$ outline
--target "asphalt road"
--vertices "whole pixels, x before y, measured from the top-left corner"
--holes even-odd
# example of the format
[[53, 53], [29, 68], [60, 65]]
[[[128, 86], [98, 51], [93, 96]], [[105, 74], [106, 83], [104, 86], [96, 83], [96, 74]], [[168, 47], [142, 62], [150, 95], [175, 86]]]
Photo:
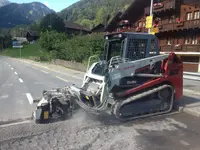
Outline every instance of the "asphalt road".
[[[57, 72], [52, 71], [44, 67], [42, 68], [38, 67], [12, 59], [9, 59], [5, 57], [0, 57], [0, 121], [0, 150], [7, 149], [37, 149], [61, 149], [72, 150], [79, 149], [84, 150], [88, 149], [95, 150], [99, 149], [104, 150], [122, 150], [126, 149], [135, 150], [163, 149], [170, 150], [176, 149], [185, 150], [199, 150], [200, 145], [199, 141], [200, 137], [200, 119], [183, 113], [173, 114], [157, 117], [143, 119], [122, 124], [114, 121], [110, 118], [92, 116], [81, 110], [74, 115], [71, 119], [61, 122], [52, 123], [43, 125], [38, 125], [28, 120], [16, 123], [6, 124], [1, 125], [4, 121], [30, 118], [34, 105], [31, 105], [33, 99], [40, 97], [42, 90], [57, 87], [62, 87], [74, 83], [80, 87], [81, 83], [84, 74], [76, 71], [65, 71], [60, 68], [57, 68]], [[199, 85], [197, 81], [184, 80], [184, 87], [190, 88], [192, 86], [198, 87]]]
[[72, 77], [74, 76], [73, 72], [67, 76], [59, 73], [51, 72], [46, 69], [37, 68], [29, 64], [24, 63], [20, 61], [18, 61], [4, 57], [0, 57], [0, 124], [6, 121], [30, 118], [32, 111], [36, 106], [32, 103], [34, 99], [40, 98], [43, 89], [49, 89], [59, 87], [63, 87], [73, 83], [80, 87], [82, 81], [80, 77]]
[[128, 122], [122, 124], [111, 121], [101, 117], [98, 118], [91, 116], [80, 110], [70, 120], [42, 125], [37, 125], [30, 122], [26, 122], [15, 125], [1, 126], [0, 129], [0, 149], [3, 150], [51, 150], [118, 150], [162, 150], [160, 149], [169, 150], [199, 150], [200, 145], [199, 141], [200, 137], [200, 128], [199, 130], [200, 119], [183, 113], [177, 114], [171, 114], [164, 116], [154, 117], [146, 119]]
[[[72, 84], [76, 84], [77, 86], [81, 86], [82, 80], [84, 73], [71, 70], [65, 70], [61, 68], [56, 68], [57, 72], [48, 69], [44, 67], [37, 67], [29, 63], [25, 63], [21, 61], [0, 56], [0, 125], [8, 121], [13, 121], [20, 119], [26, 119], [31, 117], [32, 110], [35, 108], [35, 104], [32, 104], [33, 99], [37, 99], [41, 96], [42, 90], [54, 88], [59, 87], [63, 87]], [[191, 89], [200, 89], [200, 82], [188, 80], [184, 80], [184, 87]]]

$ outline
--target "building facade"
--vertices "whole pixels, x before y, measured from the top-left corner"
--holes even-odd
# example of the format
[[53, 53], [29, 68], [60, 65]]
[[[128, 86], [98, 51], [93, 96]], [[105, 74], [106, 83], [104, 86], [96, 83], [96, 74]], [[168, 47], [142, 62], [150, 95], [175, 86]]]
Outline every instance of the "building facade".
[[[154, 0], [153, 9], [153, 26], [159, 28], [159, 32], [155, 34], [159, 38], [160, 50], [163, 53], [175, 52], [182, 60], [184, 64], [184, 71], [193, 72], [200, 72], [200, 0]], [[107, 29], [108, 32], [124, 31], [139, 32], [149, 32], [145, 27], [146, 18], [149, 14], [150, 10], [150, 0], [146, 0], [146, 5], [140, 6], [136, 3], [143, 0], [135, 0], [131, 6], [116, 19], [112, 21], [110, 26]], [[134, 9], [140, 9], [136, 17], [133, 13]], [[123, 26], [121, 25], [124, 20]], [[117, 24], [114, 26], [113, 24]]]

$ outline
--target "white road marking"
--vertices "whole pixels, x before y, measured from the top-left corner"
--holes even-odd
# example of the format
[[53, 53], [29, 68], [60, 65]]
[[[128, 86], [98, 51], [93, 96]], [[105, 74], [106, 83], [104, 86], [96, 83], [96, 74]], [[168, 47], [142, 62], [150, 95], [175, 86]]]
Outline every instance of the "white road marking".
[[24, 121], [15, 123], [6, 124], [4, 125], [0, 125], [0, 128], [7, 127], [15, 125], [18, 125], [27, 123], [31, 123], [31, 121], [29, 120]]
[[180, 140], [180, 143], [183, 145], [188, 146], [191, 145], [187, 142], [183, 140]]
[[23, 82], [23, 81], [20, 77], [19, 80], [22, 84]]
[[8, 66], [11, 67], [11, 65]]
[[15, 68], [10, 68], [13, 70]]
[[32, 83], [37, 85], [40, 84], [44, 84], [44, 82], [36, 82]]
[[31, 106], [32, 103], [33, 105], [33, 99], [30, 93], [26, 93], [27, 98]]
[[55, 77], [63, 81], [67, 82], [69, 81], [58, 76]]
[[17, 72], [13, 72], [16, 74], [17, 76]]
[[23, 104], [23, 101], [21, 100], [16, 102], [18, 103], [16, 104]]
[[9, 87], [13, 86], [13, 84], [9, 84], [5, 85], [5, 84], [0, 87]]
[[42, 72], [47, 74], [50, 73], [43, 70], [41, 70]]
[[2, 95], [1, 97], [0, 95], [0, 99], [5, 99], [9, 97], [9, 95]]

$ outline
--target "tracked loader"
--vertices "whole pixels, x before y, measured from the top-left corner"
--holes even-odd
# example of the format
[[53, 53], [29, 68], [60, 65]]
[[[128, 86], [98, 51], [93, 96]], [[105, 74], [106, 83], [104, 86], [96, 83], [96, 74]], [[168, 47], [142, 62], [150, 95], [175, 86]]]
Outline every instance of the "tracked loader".
[[[37, 107], [33, 114], [36, 121], [41, 122], [54, 117], [57, 118], [65, 118], [71, 116], [75, 105], [80, 107], [89, 113], [97, 114], [106, 113], [113, 116], [121, 121], [126, 121], [146, 117], [168, 113], [172, 110], [175, 101], [180, 99], [183, 94], [183, 65], [178, 56], [174, 53], [160, 54], [159, 43], [157, 38], [153, 35], [145, 33], [124, 32], [105, 34], [105, 48], [103, 57], [99, 58], [93, 56], [89, 58], [88, 67], [84, 77], [83, 82], [81, 87], [77, 87], [73, 85], [62, 88], [47, 90], [43, 91], [43, 95], [41, 99], [34, 101], [37, 103]], [[93, 89], [93, 84], [98, 85]], [[94, 58], [99, 61], [93, 62]]]

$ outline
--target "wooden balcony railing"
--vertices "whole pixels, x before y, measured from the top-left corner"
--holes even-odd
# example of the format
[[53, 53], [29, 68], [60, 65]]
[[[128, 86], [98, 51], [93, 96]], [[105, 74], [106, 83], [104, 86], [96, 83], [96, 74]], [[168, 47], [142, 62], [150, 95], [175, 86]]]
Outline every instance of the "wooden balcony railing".
[[148, 29], [144, 28], [138, 28], [140, 29], [134, 28], [129, 28], [125, 29], [121, 29], [121, 31], [126, 32], [148, 32]]
[[189, 29], [200, 28], [200, 19], [198, 20], [192, 20], [184, 21], [180, 23], [175, 23], [161, 24], [160, 26], [160, 30], [158, 31], [162, 32], [167, 31], [178, 30]]
[[162, 45], [161, 47], [161, 51], [168, 52], [176, 52], [174, 51], [178, 52], [176, 51], [187, 52], [200, 52], [200, 44], [194, 45], [195, 44], [192, 44], [188, 45], [182, 45], [175, 47], [177, 46], [171, 45]]
[[182, 51], [187, 52], [200, 52], [200, 45], [199, 44], [197, 45], [183, 45]]
[[175, 9], [176, 0], [166, 0], [160, 3], [161, 5], [154, 6], [153, 8], [153, 12], [158, 12], [166, 10]]

